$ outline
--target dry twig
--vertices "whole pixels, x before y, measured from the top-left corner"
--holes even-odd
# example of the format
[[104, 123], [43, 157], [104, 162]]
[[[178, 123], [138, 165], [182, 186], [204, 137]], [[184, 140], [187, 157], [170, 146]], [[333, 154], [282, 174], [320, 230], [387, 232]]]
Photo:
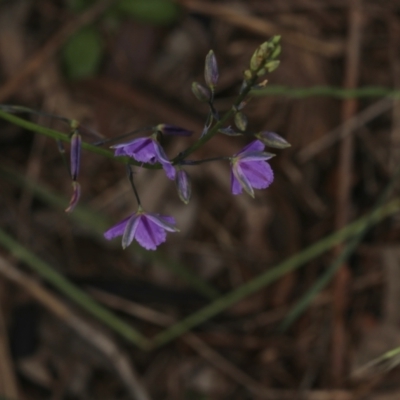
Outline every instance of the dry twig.
[[11, 356], [9, 352], [9, 343], [8, 339], [7, 330], [4, 319], [2, 310], [0, 308], [0, 395], [4, 395], [6, 398], [13, 399], [17, 399], [18, 395], [17, 384], [12, 361]]
[[21, 86], [23, 85], [26, 80], [37, 72], [41, 68], [43, 64], [53, 56], [72, 34], [84, 26], [97, 19], [107, 8], [113, 4], [116, 0], [103, 0], [99, 2], [95, 2], [92, 7], [64, 25], [60, 29], [49, 41], [28, 60], [24, 64], [20, 71], [16, 72], [0, 89], [0, 102], [4, 102], [9, 97]]
[[98, 329], [93, 327], [66, 305], [58, 298], [42, 286], [35, 280], [16, 268], [4, 258], [0, 256], [0, 272], [4, 277], [20, 286], [28, 292], [31, 296], [59, 318], [68, 326], [81, 336], [85, 340], [107, 358], [124, 383], [126, 388], [134, 400], [150, 400], [150, 397], [141, 382], [128, 358], [112, 339]]
[[324, 41], [307, 35], [300, 32], [295, 32], [291, 30], [283, 28], [273, 23], [254, 16], [245, 14], [227, 5], [219, 4], [212, 2], [207, 2], [195, 0], [175, 0], [189, 10], [195, 12], [211, 16], [247, 30], [265, 36], [270, 36], [278, 34], [282, 34], [282, 40], [290, 44], [301, 48], [305, 50], [317, 53], [322, 56], [328, 57], [332, 57], [340, 55], [344, 49], [343, 43], [338, 41]]

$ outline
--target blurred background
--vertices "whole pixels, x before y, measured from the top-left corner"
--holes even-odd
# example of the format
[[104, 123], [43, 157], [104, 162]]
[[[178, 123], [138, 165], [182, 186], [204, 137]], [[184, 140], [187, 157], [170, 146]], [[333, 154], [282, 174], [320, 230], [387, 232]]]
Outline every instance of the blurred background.
[[[276, 179], [267, 190], [257, 190], [255, 200], [246, 194], [231, 196], [228, 162], [207, 163], [188, 169], [192, 182], [192, 201], [186, 206], [178, 198], [175, 186], [161, 170], [135, 170], [135, 179], [145, 210], [175, 216], [180, 233], [171, 234], [157, 252], [147, 252], [135, 245], [123, 251], [119, 239], [106, 243], [102, 232], [137, 209], [123, 163], [83, 150], [79, 181], [83, 189], [80, 204], [71, 215], [64, 212], [72, 192], [69, 174], [55, 140], [35, 132], [36, 127], [0, 115], [0, 399], [150, 399], [187, 400], [226, 399], [394, 400], [400, 398], [399, 373], [396, 357], [369, 364], [386, 351], [400, 346], [399, 313], [400, 280], [399, 221], [392, 210], [389, 216], [363, 225], [355, 239], [346, 231], [329, 242], [321, 240], [389, 201], [388, 185], [394, 186], [399, 162], [400, 126], [398, 95], [400, 80], [400, 1], [359, 0], [1, 0], [0, 5], [0, 104], [14, 104], [80, 121], [89, 130], [109, 139], [144, 126], [169, 123], [194, 131], [193, 138], [169, 138], [162, 143], [171, 158], [198, 139], [209, 110], [191, 94], [192, 81], [204, 82], [204, 59], [210, 48], [215, 51], [220, 73], [215, 105], [221, 115], [231, 108], [254, 49], [274, 35], [282, 35], [281, 67], [269, 75], [267, 88], [253, 97], [244, 110], [249, 120], [248, 132], [274, 131], [293, 145], [270, 160]], [[193, 155], [193, 159], [233, 155], [249, 142], [249, 138], [218, 135]], [[22, 113], [17, 118], [69, 134], [68, 125], [46, 116]], [[99, 138], [90, 133], [82, 138], [90, 144]], [[68, 161], [69, 143], [63, 145]]]

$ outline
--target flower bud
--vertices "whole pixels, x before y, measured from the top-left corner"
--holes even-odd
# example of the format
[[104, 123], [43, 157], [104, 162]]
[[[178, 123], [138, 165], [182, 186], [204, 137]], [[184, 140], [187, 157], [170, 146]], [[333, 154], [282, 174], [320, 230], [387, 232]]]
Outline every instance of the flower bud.
[[268, 52], [268, 42], [264, 42], [257, 48], [253, 54], [250, 61], [250, 70], [255, 72], [256, 71], [263, 65], [266, 59]]
[[70, 162], [71, 176], [73, 181], [76, 181], [77, 179], [80, 167], [81, 144], [81, 137], [77, 131], [75, 130], [71, 138]]
[[244, 134], [241, 132], [237, 132], [230, 126], [226, 128], [223, 128], [219, 129], [219, 132], [224, 134], [228, 136], [239, 136]]
[[206, 87], [197, 82], [193, 82], [191, 88], [193, 93], [198, 100], [202, 102], [209, 102], [211, 99], [211, 94], [210, 90]]
[[253, 77], [254, 76], [252, 71], [249, 69], [248, 69], [244, 71], [244, 79], [246, 82], [250, 81]]
[[281, 46], [279, 45], [277, 45], [275, 49], [273, 51], [270, 56], [270, 59], [274, 59], [278, 57], [280, 55], [281, 51]]
[[259, 77], [261, 77], [267, 73], [267, 71], [264, 67], [260, 69], [259, 69], [256, 75]]
[[276, 69], [278, 65], [274, 64], [267, 66], [272, 61], [280, 54], [281, 48], [279, 44], [280, 39], [279, 35], [273, 37], [268, 41], [263, 43], [256, 49], [251, 58], [250, 63], [250, 71], [258, 74], [256, 76], [261, 76], [267, 72], [271, 72]]
[[160, 124], [158, 125], [157, 125], [155, 130], [165, 135], [176, 136], [191, 136], [193, 132], [180, 127], [168, 124]]
[[239, 111], [239, 112], [236, 113], [234, 117], [234, 121], [237, 128], [242, 131], [245, 131], [247, 127], [248, 121], [248, 120], [245, 114]]
[[280, 61], [278, 60], [272, 60], [265, 64], [264, 67], [268, 72], [272, 72], [277, 69], [280, 64]]
[[281, 37], [281, 35], [276, 35], [272, 37], [269, 41], [271, 44], [275, 45], [279, 44]]
[[185, 204], [188, 204], [191, 196], [191, 185], [188, 173], [185, 171], [181, 169], [180, 168], [177, 172], [175, 181], [176, 183], [177, 188], [179, 197]]
[[287, 148], [291, 146], [284, 138], [277, 134], [273, 132], [265, 131], [263, 131], [256, 134], [255, 135], [258, 139], [266, 145], [266, 146], [274, 148], [281, 149]]
[[213, 91], [217, 83], [219, 76], [218, 68], [216, 58], [214, 53], [213, 50], [210, 50], [206, 57], [205, 62], [205, 69], [204, 71], [205, 81], [208, 87]]
[[80, 198], [81, 192], [80, 184], [78, 182], [74, 181], [72, 182], [73, 192], [69, 205], [65, 211], [66, 212], [71, 212], [75, 207], [77, 205]]

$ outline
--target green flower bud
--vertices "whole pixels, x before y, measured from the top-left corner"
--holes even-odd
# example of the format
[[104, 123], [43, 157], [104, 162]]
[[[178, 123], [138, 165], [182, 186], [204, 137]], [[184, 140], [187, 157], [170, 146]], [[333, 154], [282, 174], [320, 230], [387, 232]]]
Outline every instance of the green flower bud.
[[267, 131], [263, 131], [256, 134], [255, 135], [258, 139], [266, 145], [266, 146], [274, 148], [281, 149], [287, 148], [291, 146], [289, 142], [287, 142], [284, 138], [277, 134], [273, 132]]
[[275, 59], [276, 58], [280, 55], [281, 51], [281, 46], [279, 45], [278, 44], [271, 54], [269, 58], [271, 59]]
[[254, 76], [252, 71], [248, 69], [249, 70], [245, 70], [244, 73], [244, 80], [246, 81], [250, 81], [253, 77]]
[[280, 42], [281, 36], [282, 35], [276, 35], [272, 37], [269, 42], [274, 45], [278, 44]]
[[274, 61], [269, 61], [269, 62], [265, 64], [264, 68], [269, 72], [272, 72], [277, 69], [280, 63], [280, 61], [278, 60], [272, 60]]
[[234, 117], [234, 121], [237, 128], [242, 131], [245, 131], [247, 127], [248, 121], [248, 120], [245, 114], [239, 111], [239, 112], [236, 113]]
[[229, 127], [219, 129], [219, 132], [224, 134], [228, 136], [240, 136], [244, 134], [241, 132], [237, 132], [229, 126]]
[[202, 102], [209, 102], [211, 98], [211, 94], [210, 90], [206, 87], [197, 82], [193, 82], [191, 88], [193, 93], [198, 100]]
[[191, 197], [191, 184], [188, 173], [185, 171], [181, 169], [179, 169], [176, 174], [176, 176], [175, 180], [179, 197], [185, 204], [188, 204]]

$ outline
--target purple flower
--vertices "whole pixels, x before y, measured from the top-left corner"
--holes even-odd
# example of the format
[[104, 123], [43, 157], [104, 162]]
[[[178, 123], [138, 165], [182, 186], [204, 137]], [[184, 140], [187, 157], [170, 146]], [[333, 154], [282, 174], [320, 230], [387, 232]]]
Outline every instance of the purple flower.
[[252, 142], [231, 158], [231, 165], [232, 169], [231, 174], [231, 190], [234, 195], [242, 193], [243, 188], [250, 196], [254, 197], [254, 192], [253, 188], [260, 189], [267, 188], [272, 182], [274, 177], [273, 172], [270, 166], [266, 161], [273, 157], [275, 155], [263, 151], [265, 146], [261, 141], [257, 140]]
[[128, 156], [133, 158], [137, 161], [145, 163], [154, 164], [158, 162], [161, 164], [169, 179], [174, 180], [176, 172], [174, 167], [168, 159], [163, 149], [157, 140], [152, 137], [147, 137], [143, 138], [138, 138], [126, 143], [118, 144], [111, 147], [115, 150], [115, 156]]
[[173, 232], [179, 231], [175, 226], [175, 220], [173, 217], [165, 216], [161, 216], [157, 214], [147, 213], [139, 207], [137, 212], [121, 221], [112, 227], [104, 233], [104, 237], [109, 240], [122, 235], [122, 246], [124, 249], [131, 244], [134, 239], [143, 247], [148, 250], [155, 250], [157, 246], [164, 242], [166, 239], [166, 231]]

